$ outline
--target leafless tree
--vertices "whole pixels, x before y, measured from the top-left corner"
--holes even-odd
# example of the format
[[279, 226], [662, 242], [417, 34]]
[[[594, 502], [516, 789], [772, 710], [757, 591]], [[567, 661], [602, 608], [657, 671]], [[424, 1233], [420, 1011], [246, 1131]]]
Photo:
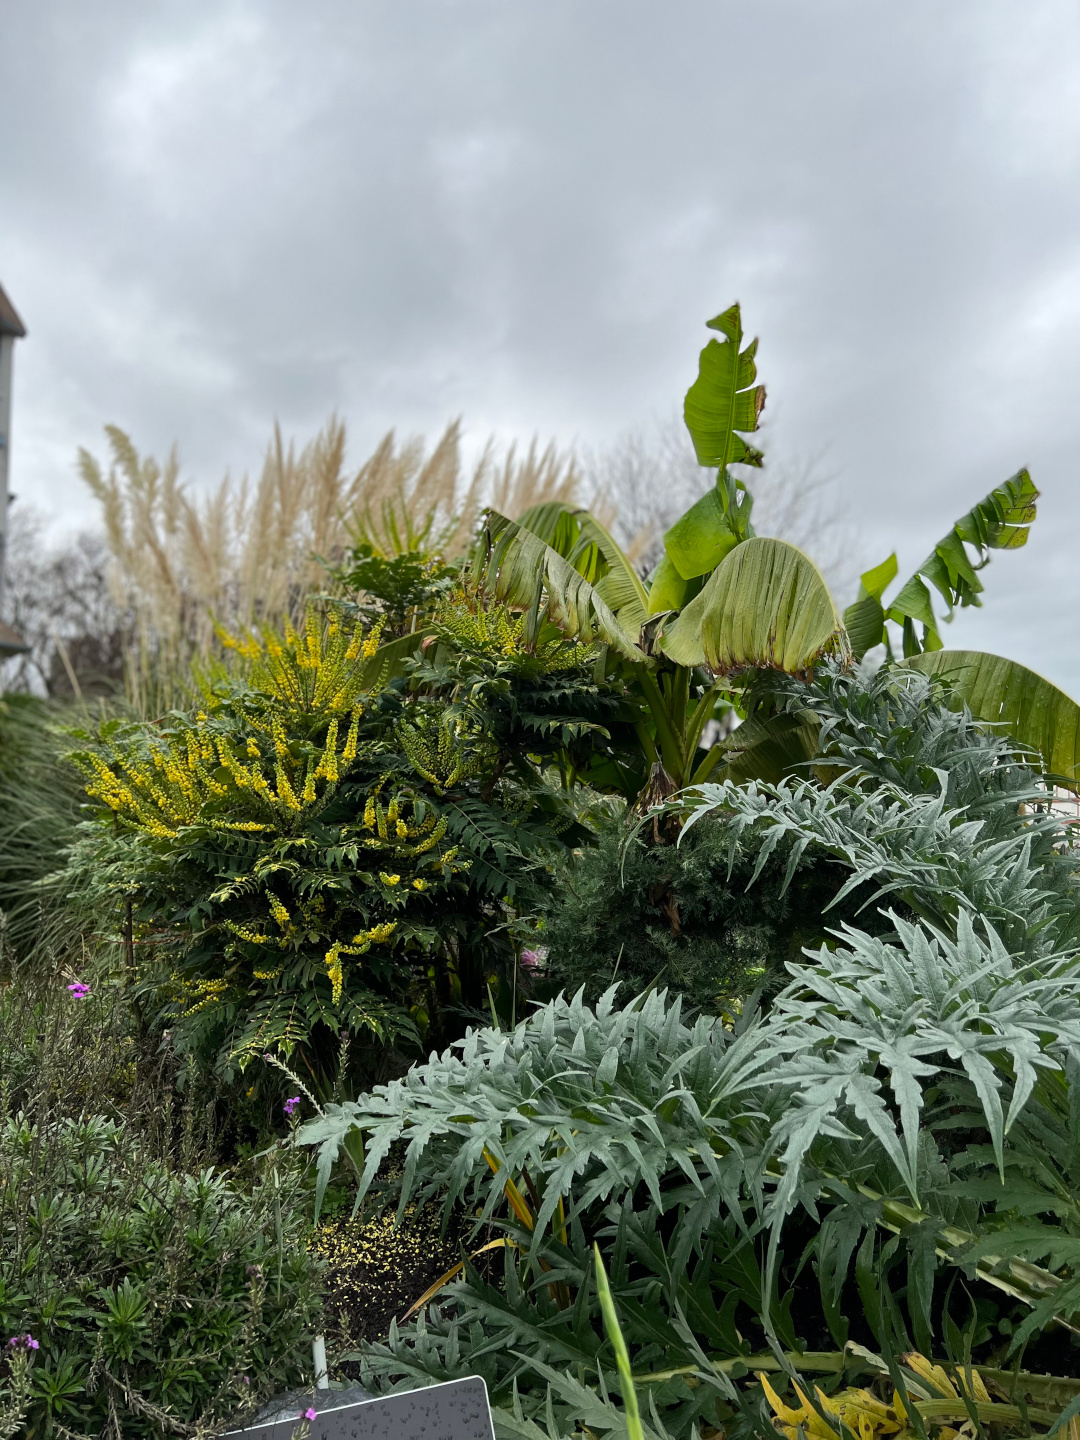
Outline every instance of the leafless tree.
[[125, 649], [134, 618], [116, 602], [109, 580], [109, 554], [103, 535], [90, 531], [49, 544], [42, 515], [19, 505], [11, 510], [5, 582], [0, 601], [0, 615], [30, 646], [30, 653], [10, 658], [0, 666], [0, 690], [26, 691], [57, 697], [112, 695], [123, 690]]
[[[699, 466], [681, 416], [675, 415], [644, 430], [627, 432], [610, 445], [583, 452], [581, 460], [586, 490], [603, 499], [614, 512], [614, 531], [621, 544], [632, 548], [635, 560], [647, 574], [663, 555], [662, 535], [678, 517], [714, 483], [714, 472]], [[858, 573], [859, 536], [847, 518], [833, 477], [826, 471], [822, 455], [799, 459], [769, 458], [769, 432], [765, 426], [760, 440], [767, 456], [764, 469], [743, 471], [754, 499], [753, 521], [757, 534], [782, 538], [804, 550], [821, 569], [840, 608], [853, 599]]]

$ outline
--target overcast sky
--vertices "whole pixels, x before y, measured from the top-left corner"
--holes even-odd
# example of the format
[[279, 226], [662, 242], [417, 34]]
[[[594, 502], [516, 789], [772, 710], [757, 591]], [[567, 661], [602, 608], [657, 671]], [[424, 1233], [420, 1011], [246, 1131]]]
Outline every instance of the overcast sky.
[[335, 409], [347, 418], [357, 461], [389, 426], [432, 434], [460, 413], [472, 437], [533, 434], [595, 445], [672, 411], [694, 375], [705, 319], [738, 298], [759, 350], [776, 440], [795, 457], [823, 451], [874, 564], [895, 545], [907, 570], [970, 504], [1026, 463], [1044, 495], [1028, 550], [996, 557], [986, 575], [988, 604], [954, 623], [949, 642], [1013, 654], [1080, 696], [1080, 6], [1072, 0], [307, 0], [0, 0], [0, 279], [31, 332], [17, 350], [11, 488], [65, 525], [92, 517], [72, 464], [77, 445], [101, 449], [101, 426], [118, 422], [142, 449], [162, 453], [175, 439], [193, 484], [257, 466], [273, 420], [304, 439]]

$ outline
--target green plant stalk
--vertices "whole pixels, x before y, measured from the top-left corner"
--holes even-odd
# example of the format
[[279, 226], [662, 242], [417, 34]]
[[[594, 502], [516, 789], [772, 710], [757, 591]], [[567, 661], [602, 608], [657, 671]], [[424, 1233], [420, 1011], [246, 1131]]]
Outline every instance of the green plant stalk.
[[636, 677], [648, 705], [656, 734], [655, 741], [644, 724], [637, 726], [638, 736], [650, 766], [660, 759], [667, 773], [679, 788], [704, 781], [723, 758], [722, 747], [714, 746], [700, 764], [695, 764], [701, 736], [714, 708], [717, 695], [725, 688], [718, 684], [711, 686], [691, 707], [690, 692], [692, 673], [689, 667], [675, 664], [673, 669], [654, 675], [644, 667], [638, 667]]
[[[979, 1278], [1012, 1297], [1030, 1305], [1037, 1303], [1033, 1296], [1040, 1298], [1053, 1293], [1061, 1284], [1060, 1278], [1044, 1268], [1022, 1260], [1000, 1256], [986, 1256], [976, 1262], [975, 1268]], [[929, 1213], [904, 1202], [888, 1199], [867, 1186], [860, 1185], [856, 1188], [864, 1197], [882, 1205], [882, 1216], [878, 1223], [894, 1234], [933, 1218]], [[973, 1243], [978, 1238], [973, 1234], [952, 1226], [943, 1226], [940, 1233], [948, 1245], [935, 1247], [935, 1254], [951, 1263], [957, 1263], [956, 1249]], [[1080, 1335], [1080, 1329], [1063, 1316], [1054, 1315], [1054, 1322], [1071, 1333]], [[996, 1267], [1005, 1264], [1011, 1280], [993, 1272]], [[777, 1167], [769, 1166], [770, 1173], [778, 1175]]]
[[[1002, 1256], [986, 1256], [976, 1262], [975, 1269], [979, 1277], [1003, 1292], [1030, 1305], [1034, 1305], [1033, 1293], [1040, 1298], [1053, 1293], [1061, 1284], [1060, 1279], [1050, 1271], [1026, 1261]], [[882, 1227], [898, 1234], [910, 1226], [932, 1218], [925, 1212], [899, 1201], [886, 1200], [866, 1186], [858, 1186], [859, 1191], [868, 1198], [882, 1203]], [[977, 1236], [952, 1226], [944, 1226], [940, 1232], [949, 1245], [936, 1247], [936, 1255], [952, 1263], [956, 1263], [955, 1249], [976, 1241]], [[1074, 1334], [1080, 1334], [1080, 1329], [1063, 1316], [1054, 1315], [1055, 1323]], [[1005, 1264], [1011, 1280], [993, 1272], [995, 1267]]]
[[[716, 1373], [736, 1378], [752, 1371], [778, 1372], [787, 1370], [785, 1363], [805, 1371], [823, 1374], [842, 1374], [853, 1362], [845, 1351], [827, 1352], [784, 1352], [783, 1362], [772, 1351], [761, 1354], [710, 1360], [710, 1366]], [[662, 1384], [672, 1379], [696, 1373], [700, 1368], [697, 1364], [633, 1375], [634, 1384]]]
[[669, 776], [677, 781], [684, 769], [685, 741], [679, 730], [669, 702], [662, 692], [655, 677], [643, 667], [638, 667], [638, 680], [650, 711], [656, 731], [655, 748]]
[[629, 1356], [619, 1322], [599, 1246], [594, 1241], [594, 1255], [598, 1293], [606, 1331], [615, 1351], [625, 1411], [627, 1431], [631, 1440], [644, 1440], [644, 1434]]
[[[787, 1364], [804, 1373], [841, 1374], [852, 1368], [877, 1370], [882, 1362], [873, 1363], [849, 1350], [829, 1352], [784, 1352], [782, 1361], [774, 1352], [710, 1360], [710, 1366], [717, 1373], [737, 1379], [750, 1372], [776, 1373], [786, 1370]], [[980, 1365], [967, 1366], [959, 1362], [941, 1361], [942, 1368], [955, 1374], [966, 1374], [968, 1369], [1009, 1393], [1031, 1394], [1046, 1403], [1063, 1405], [1080, 1393], [1080, 1379], [1076, 1378], [1006, 1370]], [[663, 1384], [673, 1379], [694, 1374], [699, 1370], [698, 1364], [633, 1375], [635, 1385]], [[929, 1418], [920, 1403], [924, 1418]], [[858, 1365], [860, 1358], [865, 1359], [865, 1364]]]

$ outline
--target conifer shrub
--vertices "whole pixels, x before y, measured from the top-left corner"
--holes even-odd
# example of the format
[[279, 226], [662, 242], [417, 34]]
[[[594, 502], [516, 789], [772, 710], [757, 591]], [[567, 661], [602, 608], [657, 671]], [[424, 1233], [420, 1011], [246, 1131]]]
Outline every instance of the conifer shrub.
[[627, 996], [656, 986], [682, 995], [690, 1004], [714, 1012], [760, 988], [767, 992], [783, 982], [786, 962], [797, 960], [804, 946], [822, 942], [830, 926], [855, 915], [857, 899], [828, 911], [847, 875], [832, 857], [808, 855], [798, 866], [789, 884], [784, 885], [786, 856], [768, 856], [754, 886], [750, 884], [761, 851], [760, 840], [751, 832], [731, 853], [730, 834], [719, 824], [697, 825], [681, 844], [653, 844], [649, 827], [629, 825], [621, 814], [610, 817], [595, 848], [584, 850], [567, 868], [542, 931], [548, 983], [573, 994], [581, 987], [592, 1004], [610, 984], [618, 982]]

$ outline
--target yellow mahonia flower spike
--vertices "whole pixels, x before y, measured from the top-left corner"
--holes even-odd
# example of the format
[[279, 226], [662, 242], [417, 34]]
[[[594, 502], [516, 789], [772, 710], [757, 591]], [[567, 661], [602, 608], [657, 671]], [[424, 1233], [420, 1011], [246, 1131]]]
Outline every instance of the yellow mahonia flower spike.
[[276, 767], [275, 775], [278, 798], [283, 801], [287, 808], [295, 813], [299, 813], [301, 809], [301, 804], [294, 791], [282, 765]]
[[[221, 644], [243, 668], [247, 689], [260, 703], [219, 727], [225, 693], [207, 682], [202, 709], [170, 732], [104, 741], [95, 753], [83, 752], [72, 757], [85, 773], [90, 794], [132, 826], [160, 839], [174, 838], [180, 827], [202, 822], [217, 830], [258, 831], [293, 824], [293, 817], [321, 801], [324, 786], [337, 786], [345, 768], [355, 761], [359, 748], [359, 725], [374, 687], [365, 677], [364, 668], [353, 663], [362, 651], [378, 649], [381, 631], [378, 626], [366, 636], [362, 624], [346, 627], [337, 606], [324, 615], [321, 606], [310, 606], [300, 627], [286, 626], [284, 634], [216, 631]], [[326, 743], [310, 764], [293, 756], [296, 739], [313, 734], [312, 718], [321, 723]], [[296, 715], [309, 717], [301, 727], [292, 722]], [[249, 808], [227, 812], [234, 802]], [[241, 717], [240, 735], [230, 726]], [[396, 820], [391, 832], [403, 838]]]
[[341, 953], [344, 946], [339, 942], [335, 942], [327, 953], [325, 959], [328, 975], [331, 981], [332, 989], [332, 1002], [335, 1007], [340, 1003], [343, 986], [343, 970], [341, 960]]
[[396, 921], [382, 923], [365, 932], [361, 932], [353, 937], [351, 945], [337, 940], [327, 952], [325, 958], [327, 973], [332, 985], [332, 1002], [336, 1007], [340, 1002], [343, 986], [343, 970], [341, 956], [346, 955], [359, 955], [365, 953], [373, 943], [382, 943], [389, 939], [396, 928]]
[[361, 713], [361, 707], [357, 706], [353, 712], [350, 726], [342, 754], [342, 759], [346, 764], [351, 763], [356, 758], [358, 737], [358, 729]]
[[385, 621], [381, 619], [376, 625], [360, 650], [360, 659], [365, 660], [373, 658], [378, 650]]

